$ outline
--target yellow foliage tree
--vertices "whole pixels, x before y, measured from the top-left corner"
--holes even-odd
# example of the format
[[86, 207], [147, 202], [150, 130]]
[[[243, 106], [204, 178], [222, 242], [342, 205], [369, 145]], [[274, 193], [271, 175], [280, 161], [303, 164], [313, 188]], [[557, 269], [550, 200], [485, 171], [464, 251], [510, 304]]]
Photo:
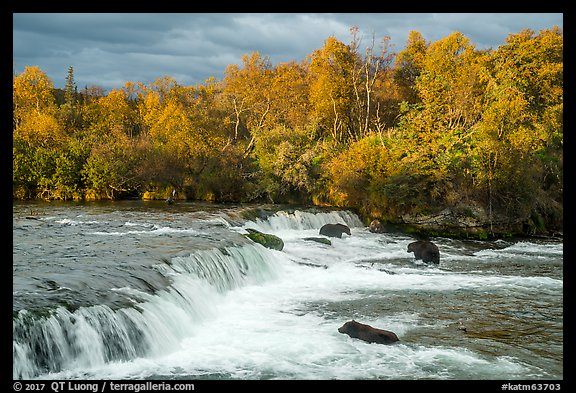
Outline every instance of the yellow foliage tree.
[[351, 116], [354, 100], [353, 76], [356, 59], [349, 46], [348, 46], [331, 35], [324, 43], [323, 47], [313, 52], [310, 58], [309, 68], [310, 88], [310, 99], [312, 107], [311, 115], [319, 122], [325, 131], [334, 141], [343, 142], [354, 139], [354, 135]]
[[53, 92], [53, 83], [39, 67], [26, 67], [20, 75], [13, 77], [13, 126], [14, 138], [23, 140], [31, 146], [58, 146], [65, 142], [66, 136], [56, 118], [57, 108]]

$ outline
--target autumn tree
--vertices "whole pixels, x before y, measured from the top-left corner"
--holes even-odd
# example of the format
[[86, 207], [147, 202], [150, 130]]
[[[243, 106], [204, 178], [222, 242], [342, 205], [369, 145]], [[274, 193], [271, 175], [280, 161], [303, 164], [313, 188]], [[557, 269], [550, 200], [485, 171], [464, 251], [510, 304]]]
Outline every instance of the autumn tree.
[[429, 44], [419, 32], [412, 30], [409, 34], [406, 44], [403, 49], [395, 56], [394, 71], [394, 80], [399, 88], [402, 100], [410, 104], [414, 104], [420, 101], [416, 84], [417, 79], [420, 75], [424, 67], [424, 62]]
[[15, 193], [23, 197], [51, 199], [67, 199], [80, 198], [83, 184], [80, 173], [87, 151], [84, 146], [65, 132], [67, 124], [62, 124], [58, 116], [58, 108], [55, 101], [53, 83], [38, 67], [26, 67], [23, 73], [14, 77], [13, 96], [14, 111], [13, 152], [13, 184]]
[[50, 179], [54, 171], [57, 149], [65, 143], [65, 136], [55, 116], [57, 109], [53, 92], [53, 83], [39, 67], [26, 67], [22, 73], [13, 77], [13, 188], [15, 194], [26, 198], [31, 197], [36, 199], [40, 181], [44, 179]]
[[[202, 139], [191, 140], [193, 129], [192, 123], [194, 114], [188, 111], [188, 89], [177, 84], [173, 78], [164, 77], [157, 80], [148, 86], [141, 86], [140, 92], [139, 109], [143, 122], [145, 135], [150, 141], [150, 154], [140, 171], [144, 169], [145, 177], [154, 182], [168, 184], [173, 187], [183, 187], [187, 169], [193, 177], [202, 172], [206, 164], [200, 151], [204, 148]], [[185, 162], [188, 157], [190, 162]]]
[[457, 32], [429, 45], [424, 55], [418, 58], [419, 73], [414, 82], [414, 88], [420, 102], [412, 105], [405, 103], [401, 122], [398, 127], [399, 141], [403, 150], [399, 154], [402, 177], [409, 176], [413, 181], [413, 186], [419, 189], [426, 198], [424, 203], [429, 205], [433, 210], [446, 205], [457, 205], [468, 196], [463, 190], [469, 190], [472, 182], [470, 172], [471, 158], [470, 149], [473, 143], [475, 125], [481, 118], [485, 85], [481, 77], [486, 54], [476, 49], [465, 36]]
[[[139, 170], [139, 176], [147, 179], [158, 186], [162, 185], [185, 190], [186, 194], [198, 199], [213, 199], [230, 192], [223, 192], [218, 188], [229, 187], [233, 182], [221, 180], [224, 174], [236, 173], [236, 165], [241, 168], [241, 163], [233, 164], [237, 158], [236, 152], [224, 152], [228, 137], [227, 107], [221, 98], [221, 84], [211, 78], [202, 85], [191, 87], [181, 86], [171, 78], [162, 78], [147, 86], [141, 85], [137, 91], [138, 99], [138, 111], [143, 123], [141, 139], [148, 142], [147, 156]], [[224, 153], [228, 155], [227, 160], [221, 158]]]
[[307, 65], [303, 62], [296, 62], [293, 61], [279, 64], [273, 70], [270, 91], [272, 99], [270, 112], [268, 116], [270, 120], [269, 124], [285, 126], [289, 129], [300, 128], [306, 127], [309, 122], [311, 107], [309, 96], [310, 92], [308, 81]]
[[481, 101], [483, 93], [483, 88], [480, 73], [485, 57], [483, 52], [477, 50], [467, 37], [457, 32], [430, 45], [424, 58], [422, 71], [416, 81], [416, 88], [424, 106], [423, 114], [426, 118], [428, 125], [448, 131], [453, 131], [457, 129], [467, 129], [479, 119], [481, 114]]
[[[508, 37], [505, 44], [492, 53], [485, 75], [487, 83], [482, 120], [477, 127], [477, 144], [474, 150], [474, 175], [478, 186], [486, 190], [490, 210], [496, 209], [509, 215], [524, 219], [539, 210], [541, 214], [552, 214], [558, 219], [562, 192], [562, 124], [563, 102], [563, 55], [562, 32], [557, 27], [550, 30], [542, 30], [539, 34], [527, 29]], [[550, 212], [545, 211], [555, 205]]]
[[133, 194], [140, 184], [134, 173], [139, 164], [139, 158], [134, 147], [135, 142], [132, 138], [133, 130], [137, 120], [135, 108], [131, 105], [125, 91], [121, 89], [112, 89], [107, 95], [100, 97], [95, 97], [85, 104], [84, 116], [88, 126], [83, 135], [83, 144], [89, 148], [89, 153], [82, 171], [85, 186], [95, 197], [102, 196], [112, 199], [124, 195]]
[[87, 86], [77, 95], [72, 66], [69, 70], [65, 90], [54, 89], [52, 82], [38, 67], [28, 67], [13, 76], [13, 194], [15, 198], [71, 199], [141, 197], [145, 192], [161, 199], [176, 189], [179, 195], [191, 199], [233, 202], [259, 201], [313, 203], [350, 207], [367, 216], [395, 219], [409, 213], [429, 214], [449, 208], [485, 207], [492, 219], [523, 224], [532, 232], [543, 222], [562, 224], [563, 158], [563, 34], [558, 27], [536, 33], [528, 29], [509, 36], [505, 44], [494, 50], [479, 50], [458, 31], [435, 42], [427, 42], [418, 31], [411, 31], [406, 46], [394, 57], [386, 36], [378, 47], [374, 36], [365, 46], [358, 28], [352, 28], [350, 45], [330, 37], [303, 61], [272, 65], [269, 58], [255, 51], [227, 68], [223, 80], [212, 78], [196, 86], [183, 86], [167, 75], [147, 84], [130, 82], [106, 93], [101, 87]]
[[389, 150], [382, 145], [380, 139], [376, 133], [370, 133], [357, 141], [349, 144], [348, 148], [334, 155], [322, 164], [322, 177], [325, 182], [327, 200], [338, 206], [350, 206], [365, 214], [373, 216], [383, 216], [385, 211], [389, 210], [391, 206], [388, 202], [382, 190], [383, 185], [390, 174], [390, 168], [389, 163], [391, 158]]
[[91, 103], [86, 105], [85, 114], [86, 119], [89, 125], [88, 128], [89, 133], [93, 139], [107, 140], [109, 138], [114, 138], [121, 134], [132, 136], [135, 124], [137, 123], [136, 108], [130, 103], [124, 90], [120, 89], [113, 89], [106, 95], [98, 98]]
[[353, 119], [351, 115], [354, 107], [354, 94], [353, 75], [356, 62], [355, 55], [349, 46], [331, 36], [324, 43], [323, 47], [313, 52], [310, 58], [309, 70], [310, 86], [311, 115], [321, 126], [324, 131], [333, 141], [341, 143], [354, 139]]
[[375, 47], [375, 38], [372, 34], [371, 42], [366, 47], [364, 56], [359, 51], [363, 40], [359, 36], [359, 29], [356, 27], [351, 28], [352, 41], [349, 47], [356, 61], [351, 75], [355, 104], [353, 108], [354, 123], [353, 127], [355, 140], [360, 139], [367, 135], [369, 131], [379, 130], [383, 127], [381, 113], [385, 112], [384, 101], [375, 100], [377, 96], [375, 91], [377, 87], [382, 87], [382, 84], [376, 84], [379, 78], [381, 79], [386, 76], [392, 63], [393, 55], [389, 50], [390, 44], [390, 37], [386, 36], [382, 38], [379, 49]]
[[56, 116], [57, 108], [53, 92], [53, 83], [43, 71], [38, 67], [25, 67], [25, 69], [20, 75], [13, 77], [13, 123], [14, 137], [22, 139], [32, 146], [40, 146], [57, 145], [63, 142], [65, 137], [62, 128], [58, 122]]
[[254, 135], [264, 128], [274, 99], [271, 88], [272, 82], [272, 67], [268, 57], [263, 57], [257, 52], [252, 52], [252, 55], [243, 55], [241, 67], [237, 65], [229, 65], [226, 70], [223, 85], [223, 94], [229, 101], [233, 110], [233, 119], [234, 129], [229, 139], [229, 144], [235, 145], [244, 130], [244, 137], [250, 140], [247, 149], [247, 153], [254, 145]]

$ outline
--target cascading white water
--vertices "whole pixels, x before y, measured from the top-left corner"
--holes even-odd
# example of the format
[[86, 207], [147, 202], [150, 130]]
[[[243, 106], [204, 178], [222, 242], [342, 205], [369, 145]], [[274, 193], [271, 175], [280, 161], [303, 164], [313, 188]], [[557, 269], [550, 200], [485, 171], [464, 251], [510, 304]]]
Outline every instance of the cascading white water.
[[[14, 242], [13, 375], [15, 379], [456, 379], [562, 379], [562, 243], [518, 242], [470, 242], [436, 238], [441, 251], [441, 264], [432, 266], [418, 261], [406, 250], [413, 237], [397, 233], [372, 234], [352, 212], [315, 209], [279, 211], [263, 219], [245, 220], [246, 208], [217, 208], [213, 213], [185, 204], [151, 211], [148, 205], [134, 202], [124, 209], [118, 205], [65, 207], [62, 211], [47, 205], [44, 220], [15, 220]], [[351, 319], [396, 332], [401, 343], [384, 347], [341, 335], [337, 329]], [[248, 227], [279, 236], [285, 244], [282, 251], [269, 250], [240, 236]], [[325, 223], [342, 223], [351, 227], [351, 235], [331, 239], [331, 243], [312, 241]], [[467, 333], [455, 328], [460, 320], [468, 326]]]
[[128, 288], [114, 289], [131, 296], [134, 300], [134, 308], [125, 308], [114, 310], [105, 305], [83, 306], [72, 312], [63, 307], [55, 308], [48, 316], [42, 317], [21, 309], [13, 323], [14, 379], [31, 378], [37, 375], [75, 368], [88, 368], [119, 360], [128, 360], [147, 355], [158, 355], [176, 349], [181, 341], [192, 334], [194, 326], [211, 315], [222, 292], [238, 287], [271, 279], [275, 276], [277, 267], [266, 249], [258, 245], [247, 244], [242, 246], [197, 251], [187, 256], [175, 256], [169, 263], [156, 266], [166, 276], [172, 278], [172, 285], [154, 295]]
[[[166, 264], [159, 264], [155, 267], [161, 274], [171, 279], [172, 285], [154, 295], [128, 287], [112, 289], [133, 298], [134, 308], [113, 309], [106, 305], [99, 304], [70, 311], [64, 307], [57, 307], [42, 316], [21, 309], [13, 323], [14, 378], [31, 378], [37, 375], [56, 372], [67, 369], [92, 367], [119, 360], [128, 360], [143, 356], [166, 353], [177, 348], [181, 340], [189, 336], [196, 324], [210, 316], [221, 293], [241, 286], [265, 281], [274, 277], [278, 268], [269, 250], [253, 243], [241, 246], [200, 250], [173, 257]], [[356, 215], [348, 211], [336, 211], [312, 213], [297, 210], [293, 212], [280, 211], [264, 220], [258, 220], [245, 224], [265, 231], [317, 229], [327, 223], [343, 223], [352, 227], [361, 227], [362, 223]], [[141, 234], [132, 230], [126, 232], [95, 232], [105, 236]], [[64, 226], [78, 223], [68, 219], [56, 221]], [[97, 221], [86, 221], [93, 226]], [[184, 230], [192, 234], [194, 230]], [[128, 222], [129, 227], [136, 225]]]
[[264, 220], [258, 218], [253, 221], [246, 223], [244, 227], [251, 227], [263, 231], [294, 230], [320, 229], [324, 224], [337, 223], [341, 223], [351, 227], [363, 227], [364, 225], [356, 214], [346, 210], [314, 213], [298, 210], [292, 212], [280, 211], [268, 217]]
[[174, 271], [181, 273], [187, 273], [206, 281], [221, 291], [232, 289], [242, 285], [263, 281], [269, 279], [275, 270], [271, 267], [272, 259], [268, 250], [255, 245], [250, 244], [238, 248], [230, 247], [223, 250], [202, 250], [183, 257], [179, 256], [172, 258], [171, 267]]

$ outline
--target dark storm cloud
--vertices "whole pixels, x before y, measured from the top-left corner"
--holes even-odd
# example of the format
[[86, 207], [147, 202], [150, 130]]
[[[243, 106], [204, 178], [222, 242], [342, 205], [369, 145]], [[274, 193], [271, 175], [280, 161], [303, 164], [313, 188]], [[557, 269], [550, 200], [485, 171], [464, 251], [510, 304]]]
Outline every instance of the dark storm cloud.
[[194, 13], [190, 14], [146, 13], [124, 14], [47, 14], [13, 14], [13, 55], [15, 71], [20, 72], [28, 65], [37, 65], [52, 78], [56, 86], [63, 87], [69, 65], [74, 67], [76, 82], [80, 89], [85, 85], [100, 85], [107, 89], [121, 86], [127, 81], [149, 83], [164, 75], [172, 76], [181, 84], [197, 84], [212, 76], [221, 79], [227, 64], [240, 64], [242, 55], [257, 51], [270, 58], [274, 64], [292, 60], [299, 61], [323, 46], [324, 41], [331, 35], [346, 43], [350, 42], [350, 28], [358, 25], [364, 43], [368, 45], [373, 34], [377, 40], [390, 35], [395, 51], [401, 50], [411, 30], [419, 31], [427, 41], [436, 41], [456, 31], [462, 32], [479, 48], [497, 47], [503, 43], [508, 34], [517, 33], [524, 28], [537, 30], [562, 24], [562, 14], [408, 14], [351, 13], [317, 14], [279, 13], [237, 14], [230, 13], [212, 14]]
[[374, 33], [376, 37], [389, 36], [398, 50], [405, 44], [411, 29], [420, 32], [426, 40], [432, 42], [443, 38], [456, 31], [462, 32], [474, 44], [480, 49], [495, 48], [505, 42], [506, 37], [510, 34], [515, 34], [526, 28], [530, 28], [535, 31], [563, 24], [562, 14], [554, 13], [538, 13], [534, 14], [524, 13], [513, 14], [509, 13], [391, 13], [387, 14], [379, 13], [369, 14], [331, 14], [333, 18], [350, 26], [354, 25], [359, 27], [364, 36], [369, 37]]
[[184, 14], [89, 14], [76, 13], [55, 14], [45, 13], [47, 14], [13, 14], [14, 32], [23, 31], [33, 31], [41, 35], [47, 35], [65, 40], [82, 42], [117, 43], [138, 43], [143, 44], [156, 41], [161, 38], [164, 32], [187, 20], [188, 16]]

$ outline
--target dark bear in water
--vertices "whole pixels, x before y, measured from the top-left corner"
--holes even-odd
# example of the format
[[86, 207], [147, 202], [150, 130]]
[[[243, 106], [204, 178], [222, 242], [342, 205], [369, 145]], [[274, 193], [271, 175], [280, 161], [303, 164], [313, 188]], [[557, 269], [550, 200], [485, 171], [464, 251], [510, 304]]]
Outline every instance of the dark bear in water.
[[354, 320], [352, 320], [347, 322], [337, 330], [341, 333], [346, 334], [353, 338], [357, 338], [370, 343], [391, 344], [400, 340], [395, 333], [385, 330], [372, 327], [372, 326], [360, 323]]
[[338, 223], [336, 224], [326, 224], [321, 227], [319, 233], [326, 236], [331, 237], [335, 237], [340, 238], [342, 237], [342, 233], [347, 233], [345, 234], [351, 235], [351, 233], [349, 227], [343, 224]]
[[413, 242], [408, 245], [407, 252], [414, 252], [414, 255], [417, 260], [421, 260], [426, 263], [430, 263], [439, 264], [440, 259], [440, 255], [438, 247], [433, 243], [429, 241], [421, 240]]

